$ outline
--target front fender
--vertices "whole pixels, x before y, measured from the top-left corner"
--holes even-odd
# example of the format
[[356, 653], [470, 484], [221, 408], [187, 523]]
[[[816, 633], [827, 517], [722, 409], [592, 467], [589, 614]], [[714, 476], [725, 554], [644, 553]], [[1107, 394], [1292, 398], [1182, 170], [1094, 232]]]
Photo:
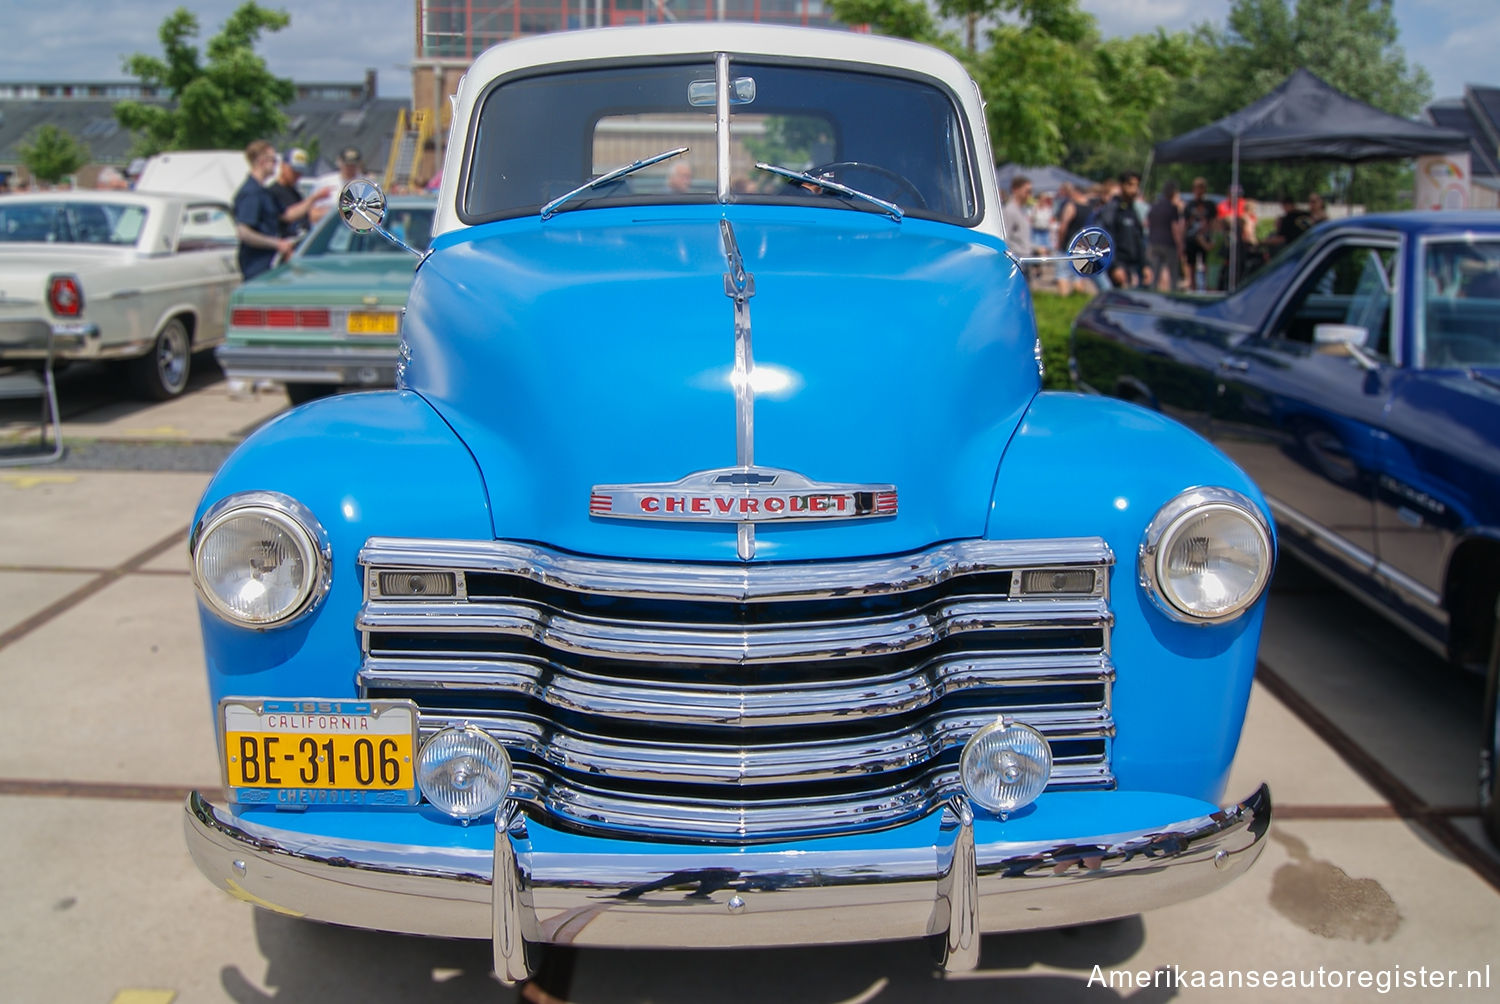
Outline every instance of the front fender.
[[288, 625], [263, 632], [230, 625], [199, 603], [213, 701], [229, 694], [280, 696], [353, 696], [360, 648], [354, 626], [363, 593], [356, 557], [367, 538], [378, 535], [477, 540], [492, 540], [487, 491], [471, 454], [420, 395], [404, 390], [343, 395], [318, 401], [290, 411], [255, 432], [231, 454], [207, 488], [193, 519], [195, 526], [207, 508], [230, 493], [265, 489], [290, 495], [309, 508], [327, 532], [332, 552], [332, 578], [329, 592], [315, 610]]
[[1117, 673], [1111, 696], [1117, 731], [1112, 753], [1119, 788], [1175, 792], [1210, 801], [1220, 798], [1243, 722], [1265, 605], [1264, 597], [1236, 621], [1218, 625], [1183, 624], [1162, 613], [1139, 583], [1139, 551], [1146, 529], [1161, 506], [1186, 489], [1218, 485], [1244, 494], [1258, 506], [1269, 527], [1275, 527], [1263, 497], [1249, 477], [1212, 445], [1170, 418], [1114, 399], [1051, 392], [1038, 395], [1009, 446], [999, 468], [986, 536], [996, 540], [1101, 535], [1113, 549], [1116, 561], [1109, 587], [1114, 620], [1110, 653]]

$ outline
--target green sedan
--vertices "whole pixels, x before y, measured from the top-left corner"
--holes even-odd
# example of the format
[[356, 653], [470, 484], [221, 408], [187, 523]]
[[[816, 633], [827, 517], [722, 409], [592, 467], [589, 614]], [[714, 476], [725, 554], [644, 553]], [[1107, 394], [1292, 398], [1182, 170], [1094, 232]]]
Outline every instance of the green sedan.
[[[293, 404], [342, 390], [394, 386], [401, 322], [417, 260], [374, 233], [356, 234], [343, 225], [336, 214], [328, 214], [286, 263], [239, 287], [230, 300], [227, 339], [215, 355], [230, 380], [282, 382]], [[429, 197], [391, 197], [385, 226], [418, 251], [427, 250], [436, 203]]]

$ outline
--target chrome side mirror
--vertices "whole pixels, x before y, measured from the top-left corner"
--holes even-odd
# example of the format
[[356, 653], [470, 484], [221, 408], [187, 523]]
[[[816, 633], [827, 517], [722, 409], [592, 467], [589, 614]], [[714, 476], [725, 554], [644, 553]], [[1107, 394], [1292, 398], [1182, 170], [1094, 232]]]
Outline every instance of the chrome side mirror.
[[1081, 275], [1094, 275], [1108, 268], [1112, 260], [1112, 239], [1106, 231], [1098, 227], [1088, 227], [1078, 233], [1069, 245], [1068, 254], [1074, 265], [1075, 270]]
[[358, 178], [346, 183], [339, 195], [338, 212], [344, 224], [356, 233], [374, 232], [401, 249], [419, 258], [423, 257], [422, 253], [411, 247], [383, 226], [387, 209], [385, 194], [377, 183], [362, 178]]

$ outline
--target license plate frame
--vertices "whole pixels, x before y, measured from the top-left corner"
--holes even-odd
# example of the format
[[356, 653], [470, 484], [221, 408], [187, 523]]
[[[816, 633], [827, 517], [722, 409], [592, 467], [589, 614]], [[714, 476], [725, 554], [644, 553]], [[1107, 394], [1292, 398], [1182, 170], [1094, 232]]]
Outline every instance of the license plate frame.
[[384, 310], [350, 310], [346, 318], [346, 333], [357, 336], [396, 336], [399, 332], [400, 315], [396, 312]]
[[219, 750], [224, 787], [232, 803], [295, 806], [324, 805], [413, 805], [421, 800], [415, 778], [415, 759], [419, 748], [418, 713], [414, 702], [407, 700], [334, 700], [311, 698], [259, 698], [227, 697], [218, 702]]

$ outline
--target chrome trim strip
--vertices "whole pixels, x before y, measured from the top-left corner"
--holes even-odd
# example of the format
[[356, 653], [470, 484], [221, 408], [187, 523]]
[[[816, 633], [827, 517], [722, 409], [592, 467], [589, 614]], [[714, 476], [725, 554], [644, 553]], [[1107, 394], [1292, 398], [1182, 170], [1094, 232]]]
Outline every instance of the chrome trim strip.
[[1375, 556], [1341, 536], [1330, 531], [1314, 520], [1274, 498], [1267, 497], [1267, 502], [1278, 524], [1285, 523], [1294, 531], [1337, 555], [1353, 567], [1367, 573], [1372, 572], [1378, 562]]
[[[864, 658], [912, 651], [967, 632], [1035, 628], [1108, 628], [1113, 617], [1103, 599], [964, 598], [935, 601], [924, 607], [886, 616], [838, 621], [757, 625], [617, 621], [575, 616], [565, 610], [539, 602], [442, 601], [430, 603], [367, 601], [356, 619], [357, 631], [416, 633], [432, 636], [459, 633], [497, 634], [523, 638], [580, 656], [651, 661], [685, 661], [730, 665]], [[376, 639], [367, 639], [371, 652], [381, 651]]]
[[1447, 612], [1442, 603], [1442, 599], [1434, 590], [1386, 562], [1376, 560], [1374, 571], [1376, 576], [1387, 583], [1390, 587], [1401, 593], [1410, 601], [1426, 608], [1429, 614], [1446, 618]]
[[730, 58], [728, 52], [718, 52], [715, 57], [715, 75], [716, 91], [715, 114], [716, 158], [716, 191], [718, 200], [722, 205], [728, 202], [731, 189], [730, 148], [730, 77], [729, 70]]
[[[937, 933], [938, 861], [950, 858], [963, 830], [941, 831], [929, 815], [893, 833], [884, 849], [872, 849], [863, 837], [820, 840], [789, 851], [622, 841], [569, 835], [567, 852], [545, 849], [555, 831], [527, 820], [524, 844], [514, 826], [506, 830], [537, 920], [538, 941], [619, 947], [772, 946], [917, 938]], [[494, 938], [494, 854], [452, 847], [381, 844], [296, 833], [264, 824], [269, 812], [244, 819], [192, 792], [183, 813], [188, 848], [197, 867], [216, 885], [262, 906], [323, 921], [373, 929], [447, 937]], [[976, 932], [1064, 927], [1130, 915], [1212, 892], [1247, 870], [1262, 852], [1273, 814], [1269, 792], [1264, 785], [1243, 801], [1208, 814], [1114, 834], [1060, 833], [1042, 842], [1007, 842], [1000, 823], [974, 819]], [[746, 905], [737, 915], [725, 907], [734, 895]], [[1101, 813], [1115, 793], [1100, 792]]]
[[457, 569], [514, 575], [542, 585], [596, 595], [666, 599], [721, 601], [728, 603], [798, 601], [883, 595], [932, 587], [958, 576], [1053, 565], [1106, 566], [1114, 564], [1115, 554], [1101, 537], [1019, 541], [962, 540], [894, 557], [827, 562], [741, 565], [596, 559], [509, 541], [470, 541], [371, 537], [360, 552], [359, 564], [387, 569]]
[[362, 696], [380, 690], [508, 693], [534, 699], [561, 710], [611, 718], [677, 725], [775, 726], [838, 723], [913, 712], [955, 694], [978, 689], [994, 689], [994, 704], [1005, 705], [1006, 687], [1061, 687], [1112, 682], [1115, 670], [1103, 653], [1043, 652], [976, 652], [934, 657], [895, 672], [784, 686], [743, 687], [686, 680], [668, 681], [612, 677], [527, 655], [507, 655], [490, 659], [420, 655], [411, 658], [374, 656], [366, 658], [357, 676]]

